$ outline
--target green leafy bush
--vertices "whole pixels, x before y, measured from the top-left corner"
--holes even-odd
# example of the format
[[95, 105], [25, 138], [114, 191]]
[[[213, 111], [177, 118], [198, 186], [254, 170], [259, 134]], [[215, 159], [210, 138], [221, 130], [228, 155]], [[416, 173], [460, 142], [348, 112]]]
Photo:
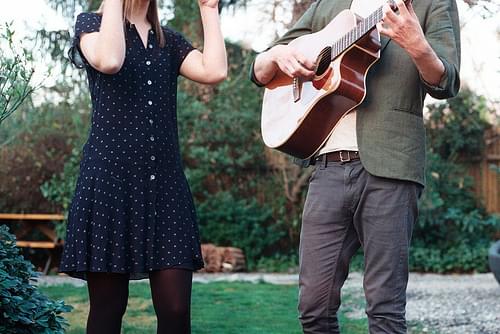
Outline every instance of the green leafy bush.
[[186, 82], [181, 83], [182, 89], [179, 93], [179, 132], [185, 169], [197, 206], [202, 241], [214, 243], [218, 245], [239, 247], [243, 249], [250, 269], [254, 269], [258, 259], [282, 248], [286, 249], [290, 246], [282, 243], [287, 234], [282, 222], [283, 216], [276, 219], [272, 204], [277, 198], [268, 197], [269, 193], [268, 184], [271, 173], [267, 168], [259, 132], [260, 112], [260, 91], [249, 82], [246, 71], [241, 71], [241, 67], [246, 69], [254, 54], [235, 45], [228, 44], [228, 52], [231, 66], [229, 79], [217, 87], [208, 89]]
[[32, 264], [24, 259], [19, 253], [14, 236], [9, 233], [7, 226], [3, 225], [0, 228], [0, 333], [5, 334], [54, 334], [63, 333], [67, 323], [60, 314], [71, 311], [72, 307], [65, 305], [63, 301], [54, 301], [49, 299], [39, 291], [37, 287], [31, 283], [33, 278], [37, 276]]
[[198, 209], [201, 236], [203, 241], [214, 243], [221, 246], [231, 246], [238, 247], [243, 249], [248, 260], [249, 267], [253, 268], [257, 259], [272, 245], [278, 241], [283, 235], [283, 231], [280, 231], [279, 225], [273, 224], [267, 224], [272, 216], [272, 211], [267, 207], [259, 205], [255, 199], [237, 199], [229, 192], [218, 192], [211, 197], [199, 204]]
[[473, 179], [467, 175], [466, 164], [468, 159], [480, 157], [484, 148], [484, 132], [490, 126], [485, 119], [488, 112], [484, 99], [465, 89], [458, 97], [451, 99], [446, 103], [430, 106], [430, 116], [427, 125], [429, 148], [427, 153], [426, 188], [420, 203], [420, 216], [414, 232], [410, 262], [412, 270], [439, 272], [465, 272], [476, 271], [483, 272], [487, 270], [487, 252], [494, 234], [500, 230], [500, 217], [488, 214], [473, 191]]
[[[64, 165], [62, 173], [57, 174], [53, 174], [51, 178], [40, 186], [40, 189], [43, 196], [50, 201], [59, 205], [63, 210], [66, 216], [74, 193], [79, 172], [79, 168], [81, 157], [80, 151], [74, 147], [72, 151]], [[58, 236], [63, 239], [65, 238], [66, 224], [56, 224], [56, 232]]]
[[[29, 213], [50, 212], [59, 212], [63, 206], [59, 201], [53, 202], [47, 200], [40, 189], [41, 185], [48, 181], [55, 175], [60, 174], [66, 161], [71, 159], [72, 148], [80, 144], [84, 133], [79, 134], [88, 127], [83, 125], [87, 116], [80, 114], [74, 110], [69, 112], [70, 105], [64, 103], [56, 104], [48, 102], [35, 107], [30, 106], [24, 114], [22, 110], [11, 117], [2, 124], [2, 131], [8, 132], [13, 127], [18, 126], [22, 127], [18, 132], [10, 131], [11, 138], [6, 138], [7, 144], [0, 147], [0, 158], [2, 165], [0, 172], [0, 211], [9, 212], [25, 212]], [[24, 121], [17, 121], [26, 116]]]

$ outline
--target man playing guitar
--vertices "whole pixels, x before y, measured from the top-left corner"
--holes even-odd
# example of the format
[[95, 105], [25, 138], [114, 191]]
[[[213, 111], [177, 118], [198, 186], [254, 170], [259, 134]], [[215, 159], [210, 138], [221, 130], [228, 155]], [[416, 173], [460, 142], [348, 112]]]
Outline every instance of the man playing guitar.
[[310, 182], [303, 213], [300, 247], [299, 312], [304, 333], [339, 333], [337, 314], [340, 304], [340, 290], [348, 274], [350, 260], [359, 248], [363, 250], [365, 259], [364, 284], [370, 333], [407, 333], [405, 314], [409, 247], [413, 227], [418, 215], [417, 203], [424, 185], [425, 145], [425, 132], [423, 124], [423, 104], [426, 93], [441, 100], [456, 95], [459, 89], [460, 39], [456, 0], [416, 0], [412, 3], [398, 0], [391, 4], [370, 0], [319, 0], [314, 2], [294, 26], [269, 49], [256, 57], [252, 71], [252, 79], [258, 86], [267, 86], [277, 76], [283, 74], [306, 81], [315, 77], [315, 59], [310, 59], [287, 44], [298, 37], [320, 31], [342, 11], [349, 8], [362, 18], [382, 6], [381, 19], [375, 26], [380, 34], [380, 58], [366, 74], [366, 95], [363, 102], [343, 117], [325, 142], [309, 162], [315, 166]]

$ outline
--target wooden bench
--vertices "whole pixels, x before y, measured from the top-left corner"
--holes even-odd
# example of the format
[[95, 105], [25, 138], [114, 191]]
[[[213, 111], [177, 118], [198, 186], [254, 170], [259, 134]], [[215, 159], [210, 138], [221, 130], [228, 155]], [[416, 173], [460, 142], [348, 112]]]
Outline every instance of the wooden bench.
[[[44, 267], [43, 273], [47, 274], [51, 264], [53, 255], [54, 254], [53, 250], [63, 246], [63, 241], [57, 237], [55, 230], [47, 224], [56, 221], [62, 221], [65, 219], [64, 215], [58, 214], [22, 214], [0, 213], [0, 220], [15, 221], [23, 223], [23, 228], [16, 232], [16, 246], [35, 249], [45, 249], [49, 250], [49, 255]], [[44, 241], [35, 241], [23, 240], [31, 231], [39, 231], [50, 240]]]

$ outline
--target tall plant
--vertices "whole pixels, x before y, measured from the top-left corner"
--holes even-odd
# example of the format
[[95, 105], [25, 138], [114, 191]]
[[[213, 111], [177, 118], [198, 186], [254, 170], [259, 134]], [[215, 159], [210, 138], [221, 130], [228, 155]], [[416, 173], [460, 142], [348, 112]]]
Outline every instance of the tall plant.
[[31, 65], [33, 59], [30, 52], [23, 48], [18, 48], [13, 42], [14, 32], [9, 24], [5, 23], [0, 28], [0, 40], [1, 44], [0, 53], [0, 124], [16, 110], [20, 107], [20, 106], [30, 95], [36, 89], [32, 85], [32, 81], [34, 69]]
[[[9, 233], [7, 226], [1, 224], [0, 229], [0, 333], [9, 334], [44, 334], [48, 333], [63, 334], [67, 325], [62, 313], [68, 312], [72, 309], [62, 301], [53, 301], [40, 292], [34, 281], [38, 275], [34, 270], [33, 265], [24, 259], [16, 245], [15, 236]], [[0, 51], [0, 73], [1, 77], [0, 84], [0, 126], [2, 121], [18, 109], [23, 101], [31, 94], [34, 88], [30, 84], [33, 73], [33, 68], [29, 66], [32, 60], [28, 52], [24, 50], [21, 54], [7, 55], [3, 47]], [[7, 42], [11, 50], [15, 50], [13, 43], [14, 32], [10, 29], [9, 25], [5, 25], [0, 35], [0, 44]]]

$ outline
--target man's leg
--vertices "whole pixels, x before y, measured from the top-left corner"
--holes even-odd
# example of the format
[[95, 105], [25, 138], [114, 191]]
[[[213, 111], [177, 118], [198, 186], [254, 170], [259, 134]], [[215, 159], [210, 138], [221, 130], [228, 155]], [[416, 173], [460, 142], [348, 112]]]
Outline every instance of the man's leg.
[[300, 319], [304, 333], [339, 333], [337, 317], [337, 312], [340, 305], [340, 291], [348, 273], [349, 263], [353, 255], [359, 248], [360, 244], [352, 223], [352, 209], [351, 201], [353, 193], [352, 184], [357, 179], [357, 175], [362, 168], [359, 162], [344, 164], [330, 162], [325, 168], [319, 162], [312, 176], [304, 208], [300, 242], [299, 307]]
[[415, 183], [381, 178], [373, 176], [364, 171], [362, 177], [364, 184], [354, 218], [354, 224], [360, 236], [365, 256], [364, 290], [367, 301], [366, 311], [369, 322], [369, 330], [370, 334], [388, 333], [392, 334], [405, 333], [407, 329], [405, 317], [406, 295], [408, 276], [408, 255], [413, 226], [418, 216], [417, 202], [422, 187]]

